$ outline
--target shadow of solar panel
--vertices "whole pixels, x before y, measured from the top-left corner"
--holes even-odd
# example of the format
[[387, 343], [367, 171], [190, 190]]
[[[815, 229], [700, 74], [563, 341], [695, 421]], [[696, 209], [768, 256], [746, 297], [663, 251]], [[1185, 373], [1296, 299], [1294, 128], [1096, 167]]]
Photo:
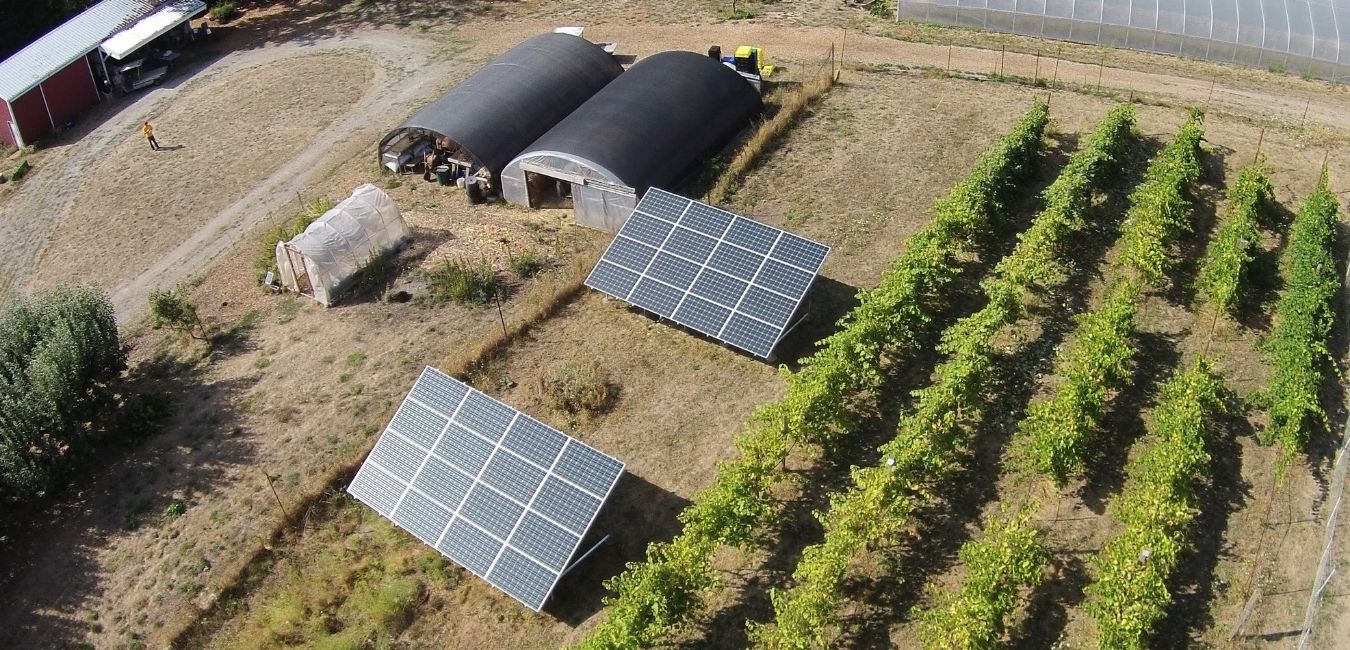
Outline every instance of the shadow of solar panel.
[[401, 482], [375, 466], [370, 464], [364, 464], [347, 490], [352, 496], [366, 504], [387, 518], [392, 511], [405, 490], [405, 485]]
[[741, 218], [733, 221], [732, 225], [724, 237], [724, 240], [763, 255], [767, 255], [773, 247], [781, 231], [747, 219]]
[[822, 245], [784, 231], [770, 254], [770, 258], [794, 265], [813, 274], [819, 269], [828, 253], [828, 248]]
[[472, 476], [477, 476], [493, 450], [493, 445], [456, 424], [449, 426], [433, 451], [436, 456]]
[[742, 313], [755, 317], [781, 329], [786, 325], [796, 309], [797, 303], [792, 300], [778, 294], [767, 291], [757, 286], [751, 286], [740, 305], [738, 310]]
[[448, 423], [448, 419], [423, 406], [416, 402], [407, 399], [401, 406], [391, 422], [389, 427], [425, 448], [431, 448], [435, 443], [445, 425]]
[[644, 195], [640, 203], [640, 209], [669, 222], [674, 223], [678, 222], [681, 216], [690, 205], [691, 201], [684, 197], [659, 190], [653, 192], [650, 188]]
[[541, 608], [558, 576], [556, 572], [550, 571], [508, 547], [502, 551], [501, 555], [487, 577], [491, 581], [502, 586], [503, 590], [512, 595], [533, 609]]
[[765, 258], [748, 251], [732, 246], [721, 244], [713, 254], [708, 264], [712, 268], [749, 282], [754, 278]]
[[705, 263], [716, 246], [716, 240], [683, 227], [676, 227], [665, 244], [665, 249], [699, 264]]
[[621, 236], [616, 238], [605, 255], [607, 261], [623, 267], [628, 270], [641, 273], [646, 270], [657, 252], [657, 248]]
[[453, 511], [457, 510], [473, 483], [473, 477], [467, 475], [432, 455], [417, 475], [413, 483], [415, 487]]
[[623, 465], [613, 458], [609, 457], [582, 443], [572, 441], [564, 450], [562, 455], [553, 471], [558, 475], [597, 496], [603, 496], [619, 477], [623, 470]]
[[524, 511], [524, 507], [512, 501], [502, 494], [480, 483], [473, 487], [457, 514], [470, 521], [501, 539], [506, 539]]
[[485, 577], [503, 544], [486, 533], [476, 528], [462, 519], [455, 519], [442, 537], [440, 543], [436, 548], [450, 558], [480, 577]]
[[673, 316], [673, 320], [692, 328], [708, 336], [717, 337], [731, 314], [730, 310], [692, 295], [685, 296], [684, 301]]
[[422, 541], [433, 546], [439, 541], [442, 532], [450, 522], [451, 512], [414, 491], [409, 490], [406, 494], [391, 519]]
[[468, 392], [467, 387], [436, 370], [428, 368], [422, 374], [412, 388], [409, 395], [448, 417], [454, 413], [459, 403]]
[[502, 446], [545, 468], [551, 467], [568, 438], [559, 432], [523, 414], [515, 421], [502, 442]]
[[604, 261], [600, 261], [585, 282], [587, 286], [618, 298], [626, 300], [640, 277], [640, 275]]
[[525, 504], [529, 503], [544, 477], [545, 471], [538, 468], [509, 452], [498, 451], [493, 457], [483, 473], [482, 480], [514, 499]]
[[562, 571], [570, 558], [572, 551], [580, 541], [578, 536], [561, 528], [532, 512], [527, 512], [510, 539], [508, 544], [556, 571]]
[[624, 224], [620, 232], [626, 237], [651, 246], [661, 247], [674, 225], [642, 213], [634, 213]]
[[694, 263], [663, 252], [658, 254], [645, 274], [666, 284], [676, 287], [688, 287], [697, 275], [700, 267]]
[[645, 276], [639, 282], [627, 300], [635, 305], [664, 317], [670, 317], [678, 305], [684, 294], [683, 290], [676, 289]]
[[695, 203], [688, 210], [679, 223], [681, 225], [717, 239], [721, 239], [734, 219], [734, 215], [730, 213], [702, 203]]
[[515, 415], [515, 410], [474, 390], [464, 401], [453, 419], [475, 433], [492, 442], [498, 441], [506, 431]]
[[729, 320], [721, 335], [724, 340], [731, 344], [761, 356], [769, 356], [781, 330], [768, 325], [736, 312]]
[[578, 535], [582, 535], [589, 528], [590, 522], [600, 507], [600, 500], [588, 495], [579, 489], [555, 477], [550, 476], [545, 481], [535, 499], [532, 509], [544, 513], [548, 513], [551, 519]]
[[765, 262], [764, 266], [754, 278], [754, 283], [785, 295], [797, 302], [802, 298], [812, 282], [814, 275], [770, 259]]
[[739, 302], [748, 287], [747, 283], [720, 272], [706, 268], [692, 286], [691, 293], [708, 299], [727, 308], [734, 308]]
[[368, 458], [398, 477], [411, 477], [415, 473], [426, 453], [396, 434], [386, 432], [380, 439]]

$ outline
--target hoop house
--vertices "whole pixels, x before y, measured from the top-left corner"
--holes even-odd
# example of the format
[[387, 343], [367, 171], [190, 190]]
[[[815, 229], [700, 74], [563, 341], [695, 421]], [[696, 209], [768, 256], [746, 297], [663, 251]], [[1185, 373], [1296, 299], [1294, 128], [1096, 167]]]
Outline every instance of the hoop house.
[[397, 207], [387, 194], [369, 183], [355, 189], [353, 194], [309, 225], [306, 230], [287, 242], [278, 242], [275, 252], [281, 283], [286, 289], [312, 297], [326, 306], [331, 306], [340, 294], [372, 258], [398, 248], [410, 237], [410, 232]]

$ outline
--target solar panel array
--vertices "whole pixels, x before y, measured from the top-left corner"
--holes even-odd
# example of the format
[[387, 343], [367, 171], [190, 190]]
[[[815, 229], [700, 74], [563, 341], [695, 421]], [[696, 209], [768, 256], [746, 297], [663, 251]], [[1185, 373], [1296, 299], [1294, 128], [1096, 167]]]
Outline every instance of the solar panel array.
[[690, 199], [650, 187], [584, 284], [590, 287], [763, 358], [769, 358], [830, 251], [827, 246]]
[[460, 565], [537, 612], [543, 606], [624, 469], [624, 464], [436, 370], [427, 366], [348, 488], [350, 494]]

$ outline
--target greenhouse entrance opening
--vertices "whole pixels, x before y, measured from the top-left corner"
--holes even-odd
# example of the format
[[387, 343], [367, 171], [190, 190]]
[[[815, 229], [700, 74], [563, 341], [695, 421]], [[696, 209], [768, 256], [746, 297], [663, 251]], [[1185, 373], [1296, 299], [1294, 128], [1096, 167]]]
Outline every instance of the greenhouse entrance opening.
[[573, 201], [572, 182], [542, 172], [526, 171], [525, 174], [530, 208], [573, 209]]

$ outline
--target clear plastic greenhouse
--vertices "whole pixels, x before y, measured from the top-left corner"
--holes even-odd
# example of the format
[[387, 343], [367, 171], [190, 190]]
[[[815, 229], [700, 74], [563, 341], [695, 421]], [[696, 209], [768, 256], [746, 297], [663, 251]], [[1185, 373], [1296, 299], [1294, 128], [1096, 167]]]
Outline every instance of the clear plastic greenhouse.
[[1233, 63], [1335, 80], [1350, 79], [1350, 51], [1343, 50], [1342, 43], [1350, 38], [1350, 0], [900, 0], [897, 4], [897, 19], [959, 26], [1091, 44], [1160, 52], [1191, 58]]

